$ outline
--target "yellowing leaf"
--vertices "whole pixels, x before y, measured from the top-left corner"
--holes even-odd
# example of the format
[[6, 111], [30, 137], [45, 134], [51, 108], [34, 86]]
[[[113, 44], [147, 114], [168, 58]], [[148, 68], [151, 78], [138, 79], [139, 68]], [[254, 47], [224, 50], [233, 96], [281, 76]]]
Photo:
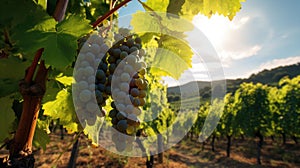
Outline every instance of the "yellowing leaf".
[[45, 115], [49, 116], [53, 119], [60, 119], [60, 124], [62, 124], [68, 131], [68, 133], [78, 132], [78, 123], [76, 123], [76, 119], [77, 119], [74, 107], [71, 93], [66, 90], [67, 89], [62, 89], [64, 90], [59, 91], [54, 101], [50, 101], [43, 104], [44, 114]]

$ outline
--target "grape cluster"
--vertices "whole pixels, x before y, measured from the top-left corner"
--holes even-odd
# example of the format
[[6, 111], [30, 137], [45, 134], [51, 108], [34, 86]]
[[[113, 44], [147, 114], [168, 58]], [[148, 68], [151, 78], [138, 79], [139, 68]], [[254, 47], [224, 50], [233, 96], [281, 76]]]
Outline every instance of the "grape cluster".
[[142, 58], [145, 54], [144, 50], [141, 47], [141, 39], [138, 37], [130, 36], [124, 37], [114, 44], [112, 48], [110, 48], [107, 54], [107, 60], [109, 64], [109, 69], [110, 73], [113, 73], [111, 84], [112, 91], [112, 95], [114, 102], [111, 103], [112, 110], [108, 113], [114, 128], [119, 132], [124, 133], [117, 136], [114, 134], [112, 139], [113, 139], [116, 145], [118, 151], [129, 150], [131, 149], [132, 143], [135, 137], [136, 131], [140, 124], [140, 122], [137, 116], [142, 113], [140, 107], [145, 106], [145, 99], [147, 91], [148, 83], [145, 78], [146, 70], [146, 64], [142, 60]]
[[[75, 80], [75, 84], [73, 86], [74, 92], [73, 90], [74, 97], [73, 95], [76, 110], [79, 120], [84, 124], [86, 120], [90, 124], [95, 123], [97, 116], [102, 117], [106, 113], [98, 106], [102, 107], [105, 103], [105, 101], [108, 97], [107, 94], [103, 94], [102, 90], [107, 88], [104, 86], [97, 83], [103, 84], [107, 83], [107, 79], [105, 73], [105, 66], [107, 70], [107, 64], [101, 62], [101, 58], [102, 59], [109, 48], [109, 46], [105, 43], [105, 39], [95, 32], [96, 33], [91, 34], [87, 40], [82, 46], [76, 62], [74, 76]], [[100, 62], [100, 69], [97, 69], [99, 62]], [[96, 79], [94, 78], [96, 73]]]
[[145, 100], [148, 86], [148, 82], [145, 78], [146, 70], [146, 63], [142, 60], [145, 53], [144, 49], [142, 49], [142, 40], [138, 36], [130, 34], [130, 30], [121, 28], [118, 34], [114, 34], [115, 43], [110, 48], [105, 38], [103, 38], [97, 33], [93, 33], [82, 46], [75, 67], [76, 71], [74, 75], [76, 81], [74, 89], [77, 89], [77, 95], [74, 96], [76, 105], [76, 110], [79, 120], [83, 123], [93, 124], [96, 120], [97, 116], [103, 116], [104, 114], [102, 107], [106, 106], [106, 100], [111, 96], [113, 100], [111, 104], [112, 109], [109, 113], [113, 127], [115, 130], [112, 139], [115, 142], [117, 151], [131, 150], [133, 142], [135, 139], [136, 132], [140, 124], [138, 117], [141, 113], [141, 109], [145, 104]]

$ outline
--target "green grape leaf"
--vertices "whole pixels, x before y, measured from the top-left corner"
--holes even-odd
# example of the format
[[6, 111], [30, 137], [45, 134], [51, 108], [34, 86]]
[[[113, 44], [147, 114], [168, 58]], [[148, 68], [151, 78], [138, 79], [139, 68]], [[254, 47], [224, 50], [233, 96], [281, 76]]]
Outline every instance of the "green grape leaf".
[[46, 91], [42, 100], [43, 103], [45, 103], [49, 101], [52, 101], [56, 99], [56, 96], [61, 89], [58, 82], [54, 81], [55, 80], [51, 80], [47, 82], [46, 85], [47, 85], [46, 87]]
[[12, 39], [16, 39], [16, 43], [19, 48], [28, 56], [29, 55], [31, 59], [36, 51], [40, 48], [44, 48], [42, 59], [48, 64], [55, 68], [61, 69], [71, 64], [75, 59], [77, 52], [78, 45], [77, 44], [77, 39], [91, 30], [91, 26], [89, 26], [88, 21], [79, 16], [72, 15], [67, 18], [61, 22], [57, 24], [54, 19], [49, 16], [45, 16], [40, 23], [29, 24], [33, 23], [28, 20], [22, 24], [20, 24], [14, 28], [15, 33], [12, 35]]
[[57, 95], [55, 100], [47, 102], [44, 105], [43, 103], [44, 114], [52, 118], [53, 119], [60, 119], [60, 124], [61, 124], [67, 129], [68, 133], [71, 133], [78, 132], [78, 125], [75, 121], [77, 120], [77, 118], [74, 107], [72, 98], [72, 94], [66, 89], [62, 89], [64, 90], [59, 91]]
[[[160, 14], [152, 15], [149, 13], [144, 13], [140, 12], [135, 14], [134, 13], [131, 23], [133, 25], [133, 29], [135, 33], [140, 34], [141, 38], [146, 42], [145, 46], [150, 47], [154, 47], [159, 48], [155, 52], [151, 51], [151, 54], [155, 53], [151, 67], [151, 72], [159, 76], [170, 76], [176, 79], [179, 79], [182, 73], [186, 70], [191, 67], [191, 59], [193, 55], [192, 50], [185, 39], [185, 35], [183, 32], [187, 31], [192, 30], [193, 26], [188, 20], [173, 18], [169, 18], [164, 14]], [[168, 67], [165, 66], [168, 65]]]
[[83, 16], [77, 15], [71, 15], [61, 22], [57, 24], [57, 32], [63, 32], [63, 33], [71, 35], [77, 38], [78, 38], [85, 35], [91, 31], [92, 29], [93, 28], [89, 25], [89, 21], [84, 18]]
[[0, 98], [0, 116], [1, 114], [0, 121], [0, 133], [1, 131], [0, 138], [0, 142], [4, 142], [2, 141], [10, 137], [10, 132], [12, 128], [11, 127], [16, 118], [14, 112], [12, 108], [13, 101], [14, 100], [8, 96]]
[[[30, 62], [26, 61], [23, 61], [16, 57], [9, 57], [6, 59], [0, 59], [0, 67], [4, 70], [0, 71], [0, 86], [1, 84], [0, 93], [0, 97], [2, 97], [18, 91], [19, 89], [18, 84], [21, 79], [24, 78], [25, 74], [25, 70], [30, 66]], [[18, 65], [18, 68], [15, 67], [15, 65]], [[6, 73], [9, 72], [11, 73]]]
[[182, 73], [191, 66], [191, 59], [193, 55], [193, 53], [188, 45], [183, 42], [176, 39], [172, 37], [167, 37], [169, 38], [164, 39], [162, 45], [162, 49], [158, 49], [155, 55], [153, 62], [151, 66], [152, 67], [150, 71], [155, 75], [162, 76], [170, 76], [176, 79], [179, 79]]
[[229, 18], [231, 21], [236, 14], [236, 13], [240, 11], [241, 7], [241, 2], [245, 2], [245, 0], [232, 0], [222, 1], [202, 0], [197, 1], [191, 0], [184, 0], [186, 1], [180, 0], [179, 2], [176, 0], [170, 0], [169, 4], [168, 5], [167, 12], [178, 15], [180, 15], [190, 20], [192, 20], [194, 16], [200, 13], [209, 17], [210, 17], [214, 14], [219, 14]]
[[44, 122], [45, 121], [38, 120], [37, 123], [33, 140], [33, 145], [36, 147], [40, 147], [44, 150], [46, 150], [46, 146], [50, 141], [50, 139], [47, 133], [48, 131], [47, 132], [48, 127], [47, 126]]

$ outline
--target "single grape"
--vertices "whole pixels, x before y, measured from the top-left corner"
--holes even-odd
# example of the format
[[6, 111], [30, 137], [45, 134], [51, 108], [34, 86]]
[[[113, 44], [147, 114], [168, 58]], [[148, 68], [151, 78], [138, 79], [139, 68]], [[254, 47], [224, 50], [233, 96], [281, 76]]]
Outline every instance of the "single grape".
[[134, 79], [138, 79], [139, 77], [138, 73], [135, 73], [133, 76]]
[[143, 76], [146, 74], [146, 69], [141, 67], [140, 71], [139, 69], [139, 74]]
[[128, 56], [129, 51], [130, 51], [128, 46], [124, 45], [123, 44], [120, 48], [121, 50], [126, 52]]
[[84, 75], [88, 77], [90, 76], [94, 76], [94, 69], [90, 66], [86, 67], [84, 69]]
[[142, 47], [142, 45], [140, 44], [134, 44], [133, 48], [134, 47], [136, 47], [138, 50], [137, 55], [139, 53], [139, 49], [143, 48]]
[[144, 98], [145, 98], [147, 93], [145, 90], [140, 90], [139, 92], [139, 96], [137, 97]]
[[108, 67], [108, 65], [102, 61], [101, 61], [99, 65], [99, 68], [97, 69], [102, 69], [105, 73], [107, 71]]
[[114, 101], [111, 102], [111, 107], [115, 109], [116, 109], [116, 106]]
[[117, 59], [116, 61], [116, 65], [119, 65], [122, 61], [122, 59]]
[[90, 61], [88, 62], [93, 63], [94, 62], [96, 57], [95, 56], [92, 52], [87, 52], [85, 56], [85, 60]]
[[134, 54], [137, 55], [138, 54], [139, 48], [135, 46], [132, 46], [129, 51], [129, 52]]
[[125, 150], [126, 148], [126, 143], [124, 142], [118, 142], [117, 144], [116, 142], [116, 147], [117, 151], [121, 152]]
[[104, 101], [105, 101], [103, 96], [102, 95], [97, 97], [96, 96], [97, 103], [100, 104], [104, 103]]
[[109, 113], [109, 117], [112, 118], [116, 117], [116, 116], [118, 112], [116, 109], [112, 109]]
[[88, 89], [89, 85], [86, 81], [81, 81], [77, 83], [77, 88], [80, 90]]
[[129, 84], [125, 82], [124, 82], [120, 84], [120, 90], [124, 92], [128, 92], [129, 88]]
[[131, 54], [126, 57], [126, 62], [128, 62], [128, 64], [133, 65], [135, 65], [137, 61], [137, 57], [133, 55], [132, 56]]
[[99, 69], [98, 69], [96, 73], [96, 77], [99, 81], [100, 80], [104, 78], [106, 78], [105, 72], [103, 70]]
[[126, 51], [122, 51], [120, 54], [120, 59], [123, 59], [127, 57], [128, 55], [128, 54]]
[[112, 50], [112, 56], [116, 58], [119, 58], [120, 57], [121, 49], [117, 48], [116, 48]]
[[119, 111], [116, 116], [118, 120], [122, 120], [126, 119], [127, 116], [126, 113], [125, 113], [121, 111]]
[[97, 85], [97, 89], [102, 92], [106, 91], [105, 90], [105, 85], [100, 83], [100, 84]]
[[89, 76], [87, 80], [89, 84], [90, 83], [91, 84], [96, 82], [95, 77], [93, 76]]
[[127, 112], [125, 113], [129, 114], [133, 113], [134, 109], [134, 106], [130, 104], [128, 104], [125, 109], [124, 112]]
[[111, 123], [114, 125], [118, 125], [116, 124], [120, 121], [115, 117], [113, 117], [111, 121]]
[[126, 64], [125, 66], [124, 64], [123, 70], [129, 74], [132, 74], [134, 70], [132, 66], [128, 64]]
[[130, 135], [134, 133], [135, 133], [135, 127], [130, 125], [128, 127], [127, 125], [126, 133]]
[[131, 88], [136, 87], [135, 80], [136, 79], [131, 79], [129, 84]]
[[112, 56], [111, 56], [109, 57], [108, 58], [108, 62], [111, 64], [116, 62], [116, 58]]
[[122, 91], [118, 91], [120, 92], [116, 93], [116, 97], [117, 101], [123, 100], [125, 97], [126, 96], [126, 92]]
[[97, 111], [98, 107], [98, 105], [92, 102], [88, 102], [86, 106], [87, 111], [92, 112], [92, 113]]
[[125, 72], [126, 73], [122, 73], [120, 78], [122, 82], [128, 82], [130, 79], [130, 75], [129, 74]]
[[116, 105], [116, 109], [119, 111], [124, 111], [126, 107], [125, 106], [124, 104], [119, 103]]
[[83, 102], [88, 102], [91, 98], [92, 92], [90, 90], [84, 89], [86, 90], [81, 91], [79, 95], [79, 99]]
[[90, 51], [90, 47], [91, 45], [89, 43], [85, 42], [81, 48], [80, 52], [82, 53], [86, 53], [86, 52]]
[[137, 107], [141, 105], [141, 103], [139, 99], [140, 98], [134, 98], [132, 104]]
[[125, 144], [125, 142], [127, 138], [128, 137], [124, 134], [120, 133], [119, 132], [117, 137], [116, 137], [119, 142], [124, 142]]
[[140, 106], [144, 106], [145, 104], [145, 99], [143, 98], [139, 98], [140, 104]]
[[139, 94], [139, 90], [136, 88], [132, 88], [130, 92], [130, 93], [133, 97], [137, 97]]
[[130, 38], [129, 40], [128, 38], [126, 44], [128, 47], [132, 47], [134, 44], [134, 39]]
[[80, 64], [81, 67], [85, 67], [90, 66], [90, 63], [86, 61], [81, 61]]
[[141, 44], [142, 42], [141, 38], [140, 37], [136, 37], [135, 39], [135, 43]]
[[139, 78], [138, 79], [134, 79], [135, 87], [136, 85], [139, 89], [143, 84], [143, 80]]
[[96, 56], [100, 51], [100, 46], [98, 44], [94, 43], [91, 45], [91, 50]]
[[121, 132], [125, 132], [127, 128], [128, 124], [127, 126], [127, 120], [123, 120], [125, 119], [121, 120], [120, 120], [117, 125], [117, 129]]

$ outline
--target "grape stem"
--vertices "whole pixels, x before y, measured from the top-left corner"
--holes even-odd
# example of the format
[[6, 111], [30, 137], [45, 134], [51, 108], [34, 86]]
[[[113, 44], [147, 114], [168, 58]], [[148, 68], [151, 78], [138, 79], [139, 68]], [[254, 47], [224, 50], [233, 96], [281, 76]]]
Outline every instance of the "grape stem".
[[92, 24], [93, 28], [95, 28], [100, 24], [106, 19], [109, 17], [120, 8], [127, 4], [127, 3], [131, 1], [132, 0], [125, 0], [119, 4], [112, 9], [107, 13], [101, 17], [99, 18]]

